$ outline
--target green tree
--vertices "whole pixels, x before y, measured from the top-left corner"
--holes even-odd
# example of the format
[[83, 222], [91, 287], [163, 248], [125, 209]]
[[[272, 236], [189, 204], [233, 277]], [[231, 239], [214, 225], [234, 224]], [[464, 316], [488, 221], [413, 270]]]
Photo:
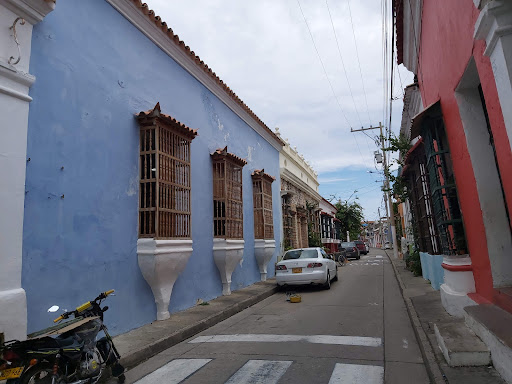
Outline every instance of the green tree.
[[350, 203], [347, 201], [343, 201], [339, 200], [335, 205], [337, 209], [336, 218], [340, 220], [341, 230], [340, 239], [346, 239], [346, 232], [349, 231], [350, 237], [351, 241], [352, 240], [358, 239], [361, 232], [361, 223], [363, 219], [363, 209], [360, 204], [354, 201]]

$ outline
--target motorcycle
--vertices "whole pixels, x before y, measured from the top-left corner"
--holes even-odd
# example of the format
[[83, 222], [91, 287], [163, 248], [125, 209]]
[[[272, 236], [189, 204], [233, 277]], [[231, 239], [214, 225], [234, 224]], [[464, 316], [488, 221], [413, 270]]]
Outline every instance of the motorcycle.
[[[124, 368], [119, 362], [120, 356], [106, 327], [103, 323], [103, 313], [108, 310], [108, 306], [101, 308], [101, 302], [115, 291], [110, 290], [102, 293], [93, 300], [85, 303], [78, 307], [73, 311], [65, 312], [54, 321], [57, 325], [29, 335], [26, 341], [11, 340], [0, 346], [0, 380], [7, 380], [7, 384], [90, 384], [97, 383], [106, 367], [110, 367], [112, 374], [121, 383], [125, 382]], [[97, 336], [101, 330], [106, 335], [97, 341]], [[58, 306], [53, 306], [48, 312], [53, 312], [57, 310]], [[67, 319], [71, 316], [75, 317], [68, 321], [60, 322]]]

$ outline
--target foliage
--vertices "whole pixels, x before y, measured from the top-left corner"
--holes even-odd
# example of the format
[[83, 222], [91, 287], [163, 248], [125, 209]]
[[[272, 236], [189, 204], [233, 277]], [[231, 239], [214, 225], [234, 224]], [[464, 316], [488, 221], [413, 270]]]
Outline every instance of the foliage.
[[384, 151], [399, 152], [399, 159], [395, 160], [396, 163], [403, 166], [404, 164], [405, 156], [411, 147], [410, 141], [403, 135], [401, 134], [397, 137], [392, 133], [389, 142], [389, 147], [385, 148]]
[[341, 236], [343, 238], [348, 230], [351, 239], [358, 239], [361, 233], [361, 223], [363, 219], [363, 209], [360, 204], [354, 201], [350, 203], [347, 201], [343, 201], [339, 200], [335, 205], [336, 209], [337, 209], [336, 218], [340, 220], [340, 224]]
[[403, 236], [402, 229], [402, 224], [400, 218], [400, 216], [398, 210], [398, 204], [400, 203], [394, 202], [393, 203], [393, 211], [395, 223], [396, 233], [396, 238], [399, 239]]
[[[407, 153], [411, 147], [409, 140], [402, 134], [397, 137], [392, 134], [389, 140], [389, 147], [385, 148], [386, 151], [399, 152], [399, 158], [393, 161], [400, 166], [404, 166], [405, 158]], [[408, 198], [407, 186], [404, 178], [399, 175], [395, 176], [388, 170], [390, 169], [385, 169], [385, 174], [388, 178], [391, 185], [390, 192], [397, 200], [404, 201]]]
[[313, 230], [313, 223], [310, 222], [308, 225], [308, 241], [309, 247], [321, 247], [322, 245], [321, 239], [319, 233]]
[[422, 271], [420, 257], [419, 252], [416, 248], [411, 254], [407, 256], [405, 260], [406, 266], [412, 272], [413, 272], [414, 276], [420, 276], [422, 275]]

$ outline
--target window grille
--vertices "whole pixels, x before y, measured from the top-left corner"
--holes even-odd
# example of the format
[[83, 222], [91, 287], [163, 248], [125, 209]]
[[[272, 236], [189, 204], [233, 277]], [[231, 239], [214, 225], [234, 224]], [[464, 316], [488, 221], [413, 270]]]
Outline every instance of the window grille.
[[169, 116], [161, 113], [159, 102], [153, 110], [139, 113], [138, 118], [140, 130], [140, 176], [139, 211], [139, 238], [167, 239], [178, 238], [190, 238], [191, 216], [190, 143], [198, 133]]
[[293, 236], [293, 217], [291, 213], [291, 205], [290, 200], [291, 198], [289, 194], [281, 196], [282, 211], [283, 221], [283, 229], [284, 245], [285, 249], [292, 246], [293, 242], [292, 240]]
[[254, 215], [255, 239], [274, 239], [273, 222], [272, 197], [272, 182], [276, 179], [265, 173], [263, 169], [261, 170], [255, 170], [252, 175], [253, 189]]
[[227, 152], [227, 146], [223, 149], [218, 149], [211, 155], [213, 168], [214, 230], [214, 237], [220, 238], [239, 239], [243, 239], [243, 210], [242, 169], [246, 161], [232, 154]]
[[407, 161], [406, 173], [411, 207], [413, 226], [415, 231], [414, 236], [420, 251], [432, 254], [439, 254], [440, 252], [438, 232], [435, 223], [432, 210], [432, 205], [429, 181], [426, 169], [426, 159], [423, 144], [419, 144], [416, 150], [408, 156]]
[[466, 240], [464, 230], [459, 204], [453, 169], [443, 120], [439, 109], [437, 114], [429, 118], [425, 119], [422, 125], [422, 136], [424, 140], [424, 144], [426, 157], [426, 168], [429, 178], [429, 182], [432, 196], [433, 210], [436, 224], [438, 228], [443, 254], [458, 254], [467, 252]]

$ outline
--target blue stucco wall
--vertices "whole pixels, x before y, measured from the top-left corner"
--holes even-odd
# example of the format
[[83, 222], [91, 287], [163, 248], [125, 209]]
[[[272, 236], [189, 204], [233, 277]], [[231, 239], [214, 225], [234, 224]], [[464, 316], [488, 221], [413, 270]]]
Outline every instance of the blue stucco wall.
[[[262, 168], [276, 179], [273, 186], [275, 244], [280, 244], [280, 204], [279, 153], [202, 85], [165, 54], [106, 2], [102, 0], [58, 2], [55, 10], [33, 29], [31, 71], [37, 79], [30, 92], [32, 99], [29, 117], [24, 233], [22, 284], [27, 293], [29, 332], [48, 326], [55, 316], [45, 310], [55, 304], [69, 310], [107, 289], [116, 289], [116, 296], [107, 300], [110, 309], [105, 318], [113, 334], [119, 334], [153, 321], [156, 315], [156, 308], [151, 290], [139, 270], [136, 251], [138, 216], [139, 148], [138, 127], [134, 114], [151, 109], [159, 102], [163, 111], [199, 132], [192, 143], [192, 234], [194, 251], [185, 269], [176, 282], [171, 298], [170, 311], [175, 312], [193, 306], [198, 298], [208, 301], [222, 294], [222, 283], [212, 255], [213, 218], [211, 152], [228, 144], [228, 151], [249, 161], [243, 170], [244, 224], [245, 251], [243, 265], [236, 268], [232, 277], [232, 289], [236, 290], [260, 280], [260, 275], [254, 255], [254, 234], [251, 172]], [[269, 277], [273, 276], [277, 250], [269, 265]]]
[[423, 252], [419, 252], [422, 270], [422, 274], [424, 279], [430, 281], [431, 285], [435, 290], [439, 290], [442, 283], [444, 283], [444, 270], [441, 265], [443, 262], [443, 255], [431, 255], [427, 253]]

